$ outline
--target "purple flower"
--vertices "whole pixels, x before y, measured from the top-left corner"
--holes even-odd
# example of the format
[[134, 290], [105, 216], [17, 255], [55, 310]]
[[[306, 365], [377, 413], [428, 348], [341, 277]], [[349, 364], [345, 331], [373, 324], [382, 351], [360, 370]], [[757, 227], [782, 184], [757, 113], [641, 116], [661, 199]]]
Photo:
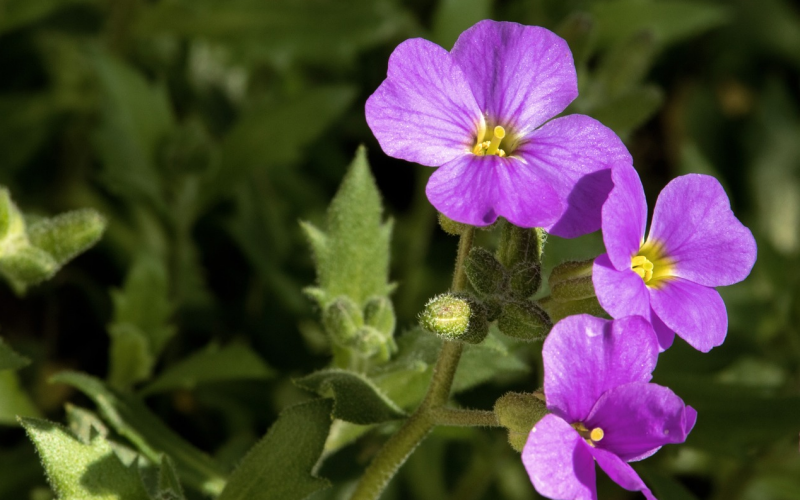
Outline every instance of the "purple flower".
[[389, 61], [387, 78], [366, 102], [366, 120], [387, 155], [428, 166], [440, 167], [431, 177], [425, 190], [431, 203], [447, 217], [466, 224], [485, 226], [502, 216], [519, 227], [545, 227], [550, 233], [569, 238], [600, 229], [600, 209], [612, 186], [609, 170], [618, 163], [631, 164], [631, 156], [614, 132], [588, 116], [572, 115], [550, 120], [577, 97], [577, 78], [572, 56], [565, 41], [544, 28], [486, 20], [463, 32], [450, 52], [424, 39], [410, 39], [397, 46]]
[[636, 316], [610, 321], [587, 315], [567, 317], [554, 326], [543, 346], [544, 374], [544, 392], [550, 413], [540, 420], [531, 432], [522, 454], [522, 459], [534, 486], [541, 495], [564, 500], [596, 499], [594, 460], [619, 486], [632, 491], [642, 491], [649, 500], [655, 498], [628, 462], [643, 459], [653, 454], [664, 444], [683, 442], [695, 423], [698, 413], [667, 388], [648, 382], [657, 360], [658, 344], [651, 327], [644, 318]]
[[710, 176], [695, 174], [684, 175], [673, 180], [660, 193], [655, 208], [648, 238], [644, 239], [647, 214], [646, 200], [640, 179], [633, 167], [625, 166], [613, 171], [614, 187], [602, 209], [602, 230], [607, 253], [596, 259], [593, 268], [593, 281], [598, 301], [613, 318], [637, 314], [649, 319], [656, 332], [662, 350], [670, 347], [676, 333], [698, 350], [706, 352], [724, 341], [727, 330], [727, 315], [724, 302], [713, 287], [733, 284], [744, 279], [753, 267], [756, 257], [756, 243], [751, 233], [732, 213], [728, 198], [718, 181]]

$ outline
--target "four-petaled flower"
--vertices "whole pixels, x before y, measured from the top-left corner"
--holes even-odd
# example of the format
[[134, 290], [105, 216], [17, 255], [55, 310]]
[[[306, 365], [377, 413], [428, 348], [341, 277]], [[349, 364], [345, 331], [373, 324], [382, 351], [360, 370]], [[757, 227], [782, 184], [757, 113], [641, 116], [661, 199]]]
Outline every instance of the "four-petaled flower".
[[729, 285], [743, 280], [753, 267], [756, 257], [756, 243], [751, 233], [732, 213], [728, 198], [718, 181], [710, 176], [695, 174], [684, 175], [673, 180], [662, 190], [656, 203], [648, 238], [644, 239], [647, 214], [646, 200], [640, 179], [632, 167], [624, 166], [614, 170], [613, 179], [615, 186], [602, 208], [602, 232], [607, 252], [596, 259], [593, 268], [593, 281], [598, 301], [612, 317], [618, 318], [630, 315], [640, 315], [651, 320], [662, 350], [670, 347], [676, 334], [698, 350], [706, 352], [723, 342], [727, 331], [727, 315], [724, 301], [713, 287]]
[[544, 28], [483, 20], [461, 34], [450, 53], [438, 45], [422, 39], [410, 39], [397, 46], [388, 63], [388, 76], [366, 103], [366, 120], [387, 155], [428, 166], [440, 167], [429, 179], [426, 191], [429, 200], [443, 215], [460, 222], [481, 227], [493, 223], [499, 215], [520, 227], [541, 227], [558, 236], [575, 237], [600, 228], [600, 209], [611, 188], [610, 169], [619, 164], [632, 164], [631, 156], [615, 133], [590, 117], [576, 114], [554, 119], [578, 95], [576, 72], [571, 53], [565, 41]]
[[544, 376], [544, 392], [550, 413], [539, 421], [531, 432], [522, 454], [522, 459], [535, 488], [542, 495], [563, 500], [596, 499], [594, 460], [619, 486], [632, 491], [642, 491], [649, 500], [655, 498], [628, 462], [643, 459], [653, 454], [664, 444], [683, 442], [695, 424], [697, 413], [669, 389], [649, 382], [658, 357], [658, 344], [651, 327], [645, 319], [637, 316], [610, 321], [586, 315], [576, 315], [564, 319], [554, 326], [543, 346]]

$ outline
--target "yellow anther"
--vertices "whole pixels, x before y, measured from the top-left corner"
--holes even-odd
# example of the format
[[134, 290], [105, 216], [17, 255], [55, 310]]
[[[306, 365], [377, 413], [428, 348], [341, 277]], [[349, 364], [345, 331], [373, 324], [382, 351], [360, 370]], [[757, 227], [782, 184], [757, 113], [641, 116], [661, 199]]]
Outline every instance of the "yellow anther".
[[505, 129], [501, 126], [495, 126], [494, 130], [494, 134], [488, 147], [485, 153], [490, 155], [497, 154], [498, 149], [502, 140], [505, 136]]
[[640, 248], [636, 255], [631, 257], [631, 269], [646, 283], [648, 287], [659, 287], [673, 276], [673, 269], [674, 261], [668, 257], [665, 251], [664, 246], [657, 241], [648, 240]]
[[646, 274], [643, 268], [635, 267], [631, 269], [641, 278], [644, 279]]
[[590, 439], [595, 442], [597, 442], [603, 439], [604, 435], [604, 431], [601, 428], [597, 427], [599, 428], [594, 428], [590, 433]]
[[648, 261], [646, 257], [641, 255], [638, 255], [632, 258], [632, 266], [634, 267], [641, 266]]
[[632, 269], [635, 272], [643, 279], [645, 283], [649, 282], [653, 275], [654, 264], [643, 255], [637, 255], [631, 259]]

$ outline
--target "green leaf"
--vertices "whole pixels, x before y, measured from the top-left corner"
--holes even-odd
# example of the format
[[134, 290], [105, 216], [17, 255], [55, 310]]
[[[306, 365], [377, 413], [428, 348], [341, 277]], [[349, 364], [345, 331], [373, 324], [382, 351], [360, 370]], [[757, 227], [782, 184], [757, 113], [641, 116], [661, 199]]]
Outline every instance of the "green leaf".
[[47, 252], [61, 266], [96, 243], [102, 235], [106, 227], [107, 222], [104, 216], [92, 209], [81, 209], [61, 214], [52, 218], [38, 220], [28, 226], [28, 234], [31, 244]]
[[71, 385], [84, 393], [96, 403], [102, 416], [119, 434], [125, 437], [148, 459], [154, 463], [160, 463], [161, 454], [167, 454], [173, 459], [180, 476], [189, 485], [207, 494], [216, 495], [223, 489], [225, 482], [225, 471], [207, 455], [184, 440], [170, 429], [138, 400], [107, 387], [99, 380], [87, 375], [75, 372], [61, 372], [53, 377], [50, 381]]
[[433, 36], [432, 41], [446, 48], [450, 48], [462, 32], [481, 20], [490, 18], [494, 0], [439, 0], [433, 16]]
[[388, 282], [389, 258], [389, 243], [393, 223], [382, 221], [382, 208], [380, 194], [367, 164], [365, 148], [361, 146], [328, 210], [327, 229], [325, 233], [307, 223], [302, 226], [311, 244], [316, 264], [319, 289], [324, 297], [319, 306], [324, 309], [330, 301], [341, 295], [346, 295], [362, 307], [371, 297], [388, 295], [394, 287]]
[[515, 355], [504, 342], [499, 339], [496, 330], [496, 325], [492, 325], [490, 333], [482, 343], [475, 345], [466, 345], [454, 379], [453, 392], [460, 392], [489, 381], [500, 375], [520, 375], [529, 372], [529, 366]]
[[156, 148], [174, 126], [174, 120], [165, 86], [150, 84], [142, 74], [126, 63], [97, 48], [92, 52], [91, 57], [103, 96], [101, 120], [92, 137], [94, 146], [104, 165], [103, 178], [108, 187], [123, 196], [141, 197], [159, 205], [161, 198], [161, 180], [155, 166]]
[[115, 387], [122, 389], [127, 388], [136, 383], [149, 378], [156, 360], [152, 354], [147, 336], [137, 327], [129, 323], [119, 323], [109, 325], [108, 330], [111, 339], [108, 381]]
[[634, 89], [608, 102], [594, 108], [588, 112], [591, 116], [621, 135], [627, 134], [650, 119], [660, 108], [664, 100], [664, 93], [656, 86], [646, 85]]
[[41, 413], [31, 400], [20, 383], [17, 375], [14, 371], [0, 371], [0, 425], [16, 425], [18, 416], [39, 417]]
[[316, 372], [302, 378], [293, 380], [296, 385], [325, 397], [333, 397], [334, 403], [332, 417], [358, 424], [369, 424], [398, 419], [407, 416], [405, 412], [392, 401], [376, 386], [367, 378], [357, 373], [344, 370], [330, 369]]
[[643, 31], [649, 31], [662, 46], [674, 43], [699, 34], [727, 22], [729, 18], [729, 9], [718, 4], [681, 0], [658, 1], [648, 0], [614, 0], [593, 3], [591, 9], [597, 25], [597, 40], [599, 45], [604, 46], [623, 40]]
[[90, 442], [84, 443], [62, 426], [44, 420], [29, 418], [21, 418], [20, 422], [37, 449], [48, 476], [49, 482], [61, 500], [151, 500], [145, 489], [138, 471], [135, 467], [127, 467], [120, 461], [104, 438], [95, 434]]
[[320, 399], [290, 407], [283, 411], [263, 439], [252, 448], [240, 465], [231, 475], [227, 486], [217, 500], [300, 500], [317, 491], [329, 486], [329, 481], [314, 476], [312, 471], [320, 456], [330, 427], [330, 413], [332, 409], [332, 401], [325, 399]]
[[262, 380], [270, 378], [274, 375], [274, 371], [250, 348], [241, 344], [233, 343], [221, 348], [212, 344], [203, 350], [195, 353], [169, 367], [141, 392], [145, 395], [177, 389], [191, 389], [200, 384], [214, 382], [236, 380]]
[[24, 367], [30, 364], [30, 360], [27, 358], [18, 354], [14, 351], [0, 338], [0, 371], [9, 370], [16, 370]]
[[4, 0], [3, 5], [3, 15], [0, 19], [0, 33], [20, 28], [37, 22], [59, 10], [69, 5], [88, 4], [94, 4], [97, 0]]
[[159, 492], [157, 500], [185, 500], [184, 493], [173, 461], [166, 455], [162, 455], [160, 464], [158, 488]]

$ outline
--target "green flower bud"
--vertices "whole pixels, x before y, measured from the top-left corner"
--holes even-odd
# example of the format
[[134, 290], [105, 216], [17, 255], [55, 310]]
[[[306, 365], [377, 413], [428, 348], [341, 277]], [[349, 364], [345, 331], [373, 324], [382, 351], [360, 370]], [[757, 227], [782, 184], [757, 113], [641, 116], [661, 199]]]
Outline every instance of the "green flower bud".
[[526, 300], [527, 301], [519, 301], [509, 302], [505, 304], [499, 317], [497, 325], [499, 329], [503, 334], [516, 339], [526, 341], [531, 341], [540, 340], [545, 337], [552, 327], [552, 323], [546, 313], [534, 303]]
[[449, 340], [458, 340], [463, 342], [476, 344], [484, 340], [488, 332], [488, 324], [484, 307], [472, 298], [462, 295], [448, 294], [438, 295], [430, 300], [419, 317], [421, 326], [425, 329]]
[[322, 321], [323, 325], [326, 331], [333, 341], [340, 345], [347, 347], [352, 347], [356, 345], [357, 339], [357, 330], [363, 326], [363, 319], [361, 311], [357, 304], [353, 300], [348, 297], [343, 295], [338, 297], [323, 310]]
[[378, 330], [386, 336], [391, 337], [394, 332], [396, 324], [396, 319], [392, 303], [387, 297], [374, 297], [368, 301], [364, 309], [364, 320], [365, 324]]
[[608, 317], [608, 315], [599, 303], [596, 297], [590, 297], [584, 299], [564, 302], [558, 301], [551, 298], [540, 300], [539, 304], [547, 313], [554, 323], [570, 315], [585, 314], [601, 317]]
[[23, 293], [27, 286], [34, 285], [52, 277], [58, 269], [58, 264], [47, 252], [29, 245], [14, 248], [13, 253], [4, 254], [0, 259], [0, 271], [7, 279], [17, 293]]
[[6, 253], [5, 247], [9, 246], [14, 240], [25, 239], [25, 222], [19, 210], [13, 202], [8, 189], [0, 186], [0, 256]]
[[551, 285], [551, 297], [556, 300], [562, 302], [586, 299], [595, 296], [595, 292], [591, 275], [586, 277], [563, 280]]
[[376, 354], [380, 351], [385, 348], [387, 338], [383, 333], [372, 327], [368, 326], [364, 326], [357, 329], [354, 335], [353, 347], [356, 353], [364, 357], [370, 357]]
[[510, 269], [520, 262], [525, 262], [540, 263], [541, 257], [543, 250], [546, 234], [541, 228], [524, 228], [518, 227], [510, 223], [505, 222], [502, 227], [500, 241], [497, 254], [498, 259], [506, 268]]
[[495, 404], [494, 411], [500, 424], [508, 430], [508, 437], [509, 443], [517, 452], [521, 452], [534, 425], [548, 413], [545, 402], [537, 394], [509, 392], [498, 399]]
[[557, 284], [562, 281], [580, 278], [591, 277], [594, 258], [581, 261], [567, 261], [557, 266], [552, 270], [548, 280], [551, 289]]
[[438, 221], [440, 226], [447, 234], [457, 236], [461, 235], [467, 227], [470, 227], [466, 224], [461, 223], [453, 220], [447, 217], [443, 213], [438, 213]]
[[536, 293], [539, 289], [541, 285], [541, 268], [539, 262], [521, 261], [514, 265], [510, 271], [510, 287], [513, 295], [518, 298], [523, 299], [527, 299]]
[[81, 209], [59, 215], [55, 217], [38, 221], [29, 226], [28, 233], [31, 244], [46, 251], [61, 265], [95, 244], [101, 237], [106, 227], [106, 218], [96, 211], [91, 209]]
[[503, 293], [508, 286], [509, 276], [508, 272], [492, 253], [485, 249], [480, 247], [473, 247], [470, 251], [467, 259], [465, 263], [465, 271], [469, 280], [476, 292], [482, 296], [490, 296]]

